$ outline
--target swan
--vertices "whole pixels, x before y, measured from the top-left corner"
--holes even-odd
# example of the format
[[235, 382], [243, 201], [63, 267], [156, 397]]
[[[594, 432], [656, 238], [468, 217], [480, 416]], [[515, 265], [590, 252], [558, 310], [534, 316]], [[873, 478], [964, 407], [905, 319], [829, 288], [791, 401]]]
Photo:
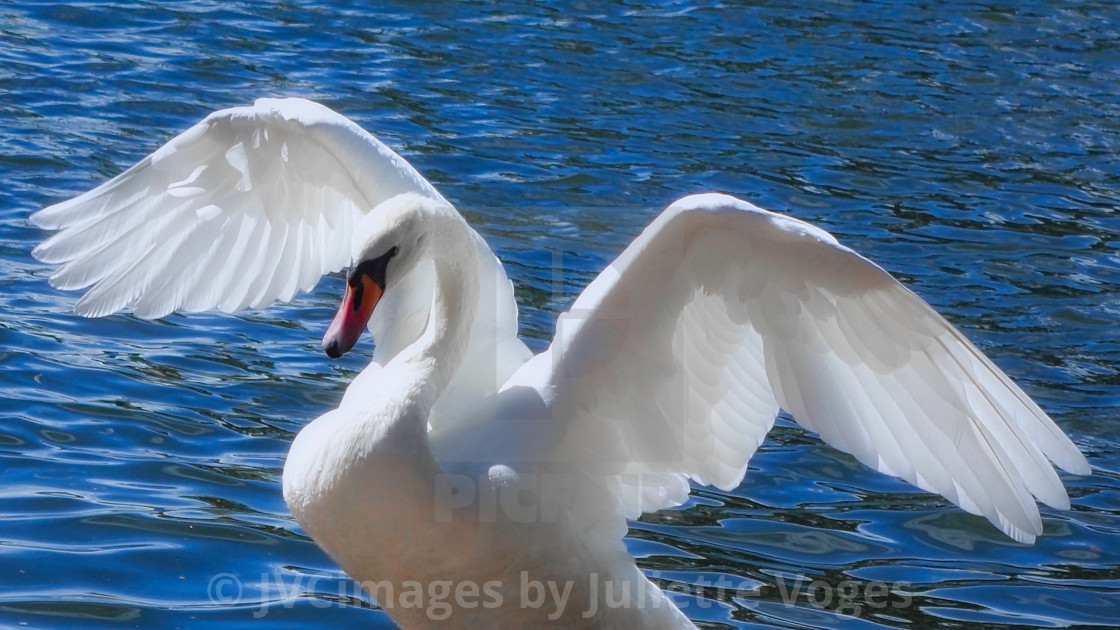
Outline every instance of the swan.
[[1043, 532], [1037, 501], [1061, 510], [1070, 503], [1052, 463], [1074, 474], [1090, 474], [1086, 458], [1039, 407], [954, 327], [884, 270], [812, 225], [722, 194], [691, 195], [670, 205], [590, 284], [559, 319], [554, 340], [534, 357], [516, 337], [516, 304], [502, 266], [458, 212], [402, 159], [344, 117], [309, 101], [261, 99], [254, 106], [218, 111], [115, 179], [75, 199], [39, 211], [32, 220], [58, 232], [34, 251], [41, 260], [61, 265], [51, 280], [59, 289], [90, 289], [75, 307], [81, 315], [102, 316], [132, 305], [140, 318], [216, 308], [226, 311], [290, 299], [325, 272], [349, 266], [343, 300], [322, 341], [332, 358], [350, 350], [367, 327], [377, 341], [372, 360], [348, 387], [338, 407], [308, 424], [294, 440], [283, 471], [283, 495], [299, 525], [405, 629], [447, 624], [466, 627], [693, 628], [691, 621], [641, 572], [623, 544], [627, 518], [685, 503], [690, 482], [735, 488], [780, 410], [869, 466], [945, 497], [1025, 544]]

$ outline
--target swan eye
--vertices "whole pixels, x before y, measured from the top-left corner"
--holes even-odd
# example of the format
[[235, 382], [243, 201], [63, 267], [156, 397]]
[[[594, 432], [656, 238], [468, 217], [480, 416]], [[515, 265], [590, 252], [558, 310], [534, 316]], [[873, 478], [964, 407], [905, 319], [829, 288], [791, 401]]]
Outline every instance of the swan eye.
[[388, 255], [391, 257], [395, 257], [399, 252], [399, 246], [394, 246], [388, 251]]

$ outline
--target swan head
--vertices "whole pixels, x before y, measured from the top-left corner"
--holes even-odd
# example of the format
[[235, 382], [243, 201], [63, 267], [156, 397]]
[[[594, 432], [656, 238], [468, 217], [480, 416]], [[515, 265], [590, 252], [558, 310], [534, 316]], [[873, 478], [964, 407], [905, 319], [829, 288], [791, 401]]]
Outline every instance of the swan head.
[[338, 358], [351, 349], [359, 339], [383, 294], [428, 256], [430, 219], [445, 210], [440, 202], [417, 194], [404, 194], [392, 198], [380, 204], [360, 221], [355, 231], [352, 243], [352, 264], [347, 274], [345, 293], [338, 311], [323, 338], [322, 346], [328, 357]]

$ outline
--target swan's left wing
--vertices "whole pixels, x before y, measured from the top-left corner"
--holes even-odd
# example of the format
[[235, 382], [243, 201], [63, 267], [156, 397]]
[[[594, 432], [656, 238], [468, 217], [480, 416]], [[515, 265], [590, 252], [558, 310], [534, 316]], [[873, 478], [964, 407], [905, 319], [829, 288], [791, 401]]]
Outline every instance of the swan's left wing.
[[871, 467], [946, 497], [969, 512], [983, 515], [1016, 540], [1031, 541], [1043, 530], [1035, 499], [1060, 509], [1069, 507], [1066, 491], [1047, 458], [1069, 471], [1087, 475], [1090, 466], [1075, 446], [1029, 397], [931, 307], [873, 263], [840, 244], [826, 231], [725, 195], [700, 195], [679, 200], [651, 224], [578, 298], [570, 311], [560, 317], [552, 347], [525, 366], [505, 387], [507, 441], [518, 414], [542, 416], [540, 425], [523, 427], [519, 446], [549, 470], [555, 464], [598, 476], [617, 513], [629, 517], [685, 502], [689, 478], [729, 490], [741, 481], [749, 459], [771, 427], [779, 408], [787, 409], [799, 423]]

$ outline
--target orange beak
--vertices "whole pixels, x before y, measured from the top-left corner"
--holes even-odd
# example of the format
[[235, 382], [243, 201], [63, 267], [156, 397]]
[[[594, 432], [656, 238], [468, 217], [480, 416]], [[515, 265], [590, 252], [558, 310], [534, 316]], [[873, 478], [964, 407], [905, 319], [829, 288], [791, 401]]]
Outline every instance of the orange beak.
[[322, 341], [322, 346], [327, 355], [332, 358], [338, 358], [351, 349], [359, 339], [384, 291], [383, 287], [366, 274], [359, 274], [354, 284], [348, 284], [341, 304]]

